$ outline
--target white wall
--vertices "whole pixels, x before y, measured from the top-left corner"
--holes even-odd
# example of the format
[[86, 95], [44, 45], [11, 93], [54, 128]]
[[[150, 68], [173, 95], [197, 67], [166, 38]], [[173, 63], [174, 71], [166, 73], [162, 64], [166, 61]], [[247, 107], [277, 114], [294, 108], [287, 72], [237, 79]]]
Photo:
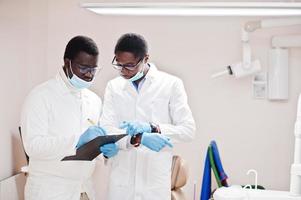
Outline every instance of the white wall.
[[16, 175], [0, 181], [0, 200], [20, 200], [24, 199], [24, 186], [26, 181], [26, 177], [24, 174], [20, 173]]
[[[99, 65], [104, 67], [96, 82], [93, 90], [102, 96], [106, 82], [117, 75], [110, 63], [113, 56], [113, 49], [116, 41], [121, 34], [128, 32], [136, 32], [144, 35], [150, 46], [151, 61], [155, 62], [160, 69], [176, 75], [183, 79], [188, 94], [189, 100], [197, 125], [197, 136], [193, 143], [177, 145], [174, 150], [188, 161], [190, 168], [190, 179], [185, 191], [191, 200], [193, 195], [193, 182], [197, 181], [198, 196], [201, 182], [205, 152], [210, 140], [215, 139], [219, 147], [224, 167], [229, 177], [230, 184], [247, 184], [254, 180], [244, 174], [251, 168], [257, 169], [259, 173], [259, 183], [269, 189], [288, 190], [290, 165], [293, 158], [293, 126], [295, 119], [297, 98], [301, 90], [301, 49], [290, 49], [290, 97], [288, 101], [282, 102], [270, 102], [266, 100], [252, 100], [251, 83], [251, 77], [237, 80], [231, 77], [226, 77], [215, 80], [210, 79], [210, 75], [226, 65], [241, 60], [240, 28], [243, 23], [257, 18], [213, 17], [120, 17], [99, 16], [79, 7], [79, 1], [66, 0], [62, 1], [55, 0], [49, 1], [28, 0], [26, 1], [8, 0], [0, 4], [0, 39], [2, 43], [0, 64], [4, 75], [0, 80], [1, 85], [5, 85], [0, 104], [1, 108], [0, 121], [1, 138], [0, 143], [0, 179], [8, 176], [17, 171], [16, 167], [19, 162], [15, 159], [23, 156], [19, 144], [15, 145], [11, 135], [16, 135], [15, 129], [18, 125], [20, 106], [25, 95], [31, 87], [43, 80], [52, 77], [62, 65], [64, 48], [70, 38], [79, 34], [90, 36], [96, 41], [100, 49]], [[259, 58], [262, 62], [263, 68], [267, 69], [267, 55], [271, 36], [301, 32], [301, 26], [286, 28], [276, 28], [265, 30], [259, 30], [251, 35], [251, 43], [254, 56]], [[105, 199], [103, 193], [106, 180], [101, 176], [105, 176], [103, 166], [99, 166], [100, 171], [95, 175], [99, 181], [98, 191], [101, 199]], [[9, 12], [15, 3], [19, 12]], [[20, 31], [24, 37], [20, 37]]]
[[[46, 58], [44, 53], [46, 48], [43, 44], [45, 33], [47, 36], [47, 31], [44, 27], [38, 27], [38, 21], [47, 19], [43, 15], [35, 15], [45, 7], [43, 4], [34, 5], [31, 1], [12, 0], [14, 1], [0, 1], [0, 41], [1, 45], [0, 54], [1, 76], [0, 83], [2, 88], [0, 102], [0, 129], [1, 133], [0, 146], [0, 179], [6, 178], [19, 171], [21, 166], [26, 163], [18, 132], [20, 110], [25, 96], [31, 87], [44, 80], [46, 76], [42, 73], [45, 68]], [[41, 28], [40, 31], [36, 28]], [[39, 18], [40, 16], [44, 18]]]

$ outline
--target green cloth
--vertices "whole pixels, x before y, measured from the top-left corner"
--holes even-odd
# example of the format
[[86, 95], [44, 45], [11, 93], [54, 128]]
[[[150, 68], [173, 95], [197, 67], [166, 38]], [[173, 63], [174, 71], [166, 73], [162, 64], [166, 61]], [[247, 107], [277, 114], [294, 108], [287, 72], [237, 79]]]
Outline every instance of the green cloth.
[[217, 184], [219, 188], [222, 187], [222, 184], [219, 176], [218, 173], [214, 160], [213, 155], [212, 149], [211, 145], [209, 145], [208, 150], [209, 152], [210, 164], [216, 179]]

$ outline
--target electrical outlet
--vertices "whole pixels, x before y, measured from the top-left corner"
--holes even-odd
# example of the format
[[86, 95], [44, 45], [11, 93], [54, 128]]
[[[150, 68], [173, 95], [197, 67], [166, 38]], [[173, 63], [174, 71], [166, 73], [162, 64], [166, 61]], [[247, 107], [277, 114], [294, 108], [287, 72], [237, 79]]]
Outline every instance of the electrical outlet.
[[252, 82], [253, 88], [253, 98], [258, 99], [265, 99], [267, 94], [267, 76], [265, 72], [263, 72], [254, 76], [253, 83]]

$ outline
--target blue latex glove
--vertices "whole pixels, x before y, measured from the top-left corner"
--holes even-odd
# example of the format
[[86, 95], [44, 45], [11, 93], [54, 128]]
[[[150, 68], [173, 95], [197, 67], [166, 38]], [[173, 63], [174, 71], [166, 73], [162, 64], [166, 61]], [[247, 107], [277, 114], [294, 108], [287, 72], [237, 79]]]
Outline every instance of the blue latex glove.
[[110, 158], [114, 156], [118, 153], [119, 149], [117, 144], [113, 143], [108, 143], [110, 144], [106, 144], [100, 147], [100, 150], [106, 158]]
[[137, 135], [138, 133], [142, 133], [146, 132], [147, 133], [151, 133], [151, 127], [149, 123], [143, 122], [124, 122], [120, 124], [120, 128], [122, 129], [126, 129], [126, 133], [130, 135], [131, 136]]
[[152, 150], [158, 152], [167, 145], [168, 146], [172, 148], [174, 146], [170, 143], [169, 139], [170, 140], [169, 138], [163, 135], [154, 133], [143, 133], [142, 136], [141, 140], [141, 144], [142, 144]]
[[102, 128], [98, 126], [92, 126], [88, 128], [80, 137], [78, 142], [76, 146], [76, 148], [78, 148], [87, 143], [95, 138], [99, 136], [103, 136], [107, 134], [106, 133], [105, 129]]

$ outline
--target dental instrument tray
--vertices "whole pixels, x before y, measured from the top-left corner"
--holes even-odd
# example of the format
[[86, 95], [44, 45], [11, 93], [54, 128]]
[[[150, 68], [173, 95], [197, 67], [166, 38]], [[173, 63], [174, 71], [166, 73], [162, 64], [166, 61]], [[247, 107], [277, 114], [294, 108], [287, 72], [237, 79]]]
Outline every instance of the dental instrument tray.
[[100, 154], [101, 154], [100, 147], [103, 145], [111, 143], [114, 143], [126, 136], [128, 134], [120, 134], [118, 135], [111, 135], [99, 136], [85, 144], [76, 150], [76, 155], [68, 156], [64, 157], [61, 161], [70, 161], [74, 160], [91, 161], [95, 158]]

